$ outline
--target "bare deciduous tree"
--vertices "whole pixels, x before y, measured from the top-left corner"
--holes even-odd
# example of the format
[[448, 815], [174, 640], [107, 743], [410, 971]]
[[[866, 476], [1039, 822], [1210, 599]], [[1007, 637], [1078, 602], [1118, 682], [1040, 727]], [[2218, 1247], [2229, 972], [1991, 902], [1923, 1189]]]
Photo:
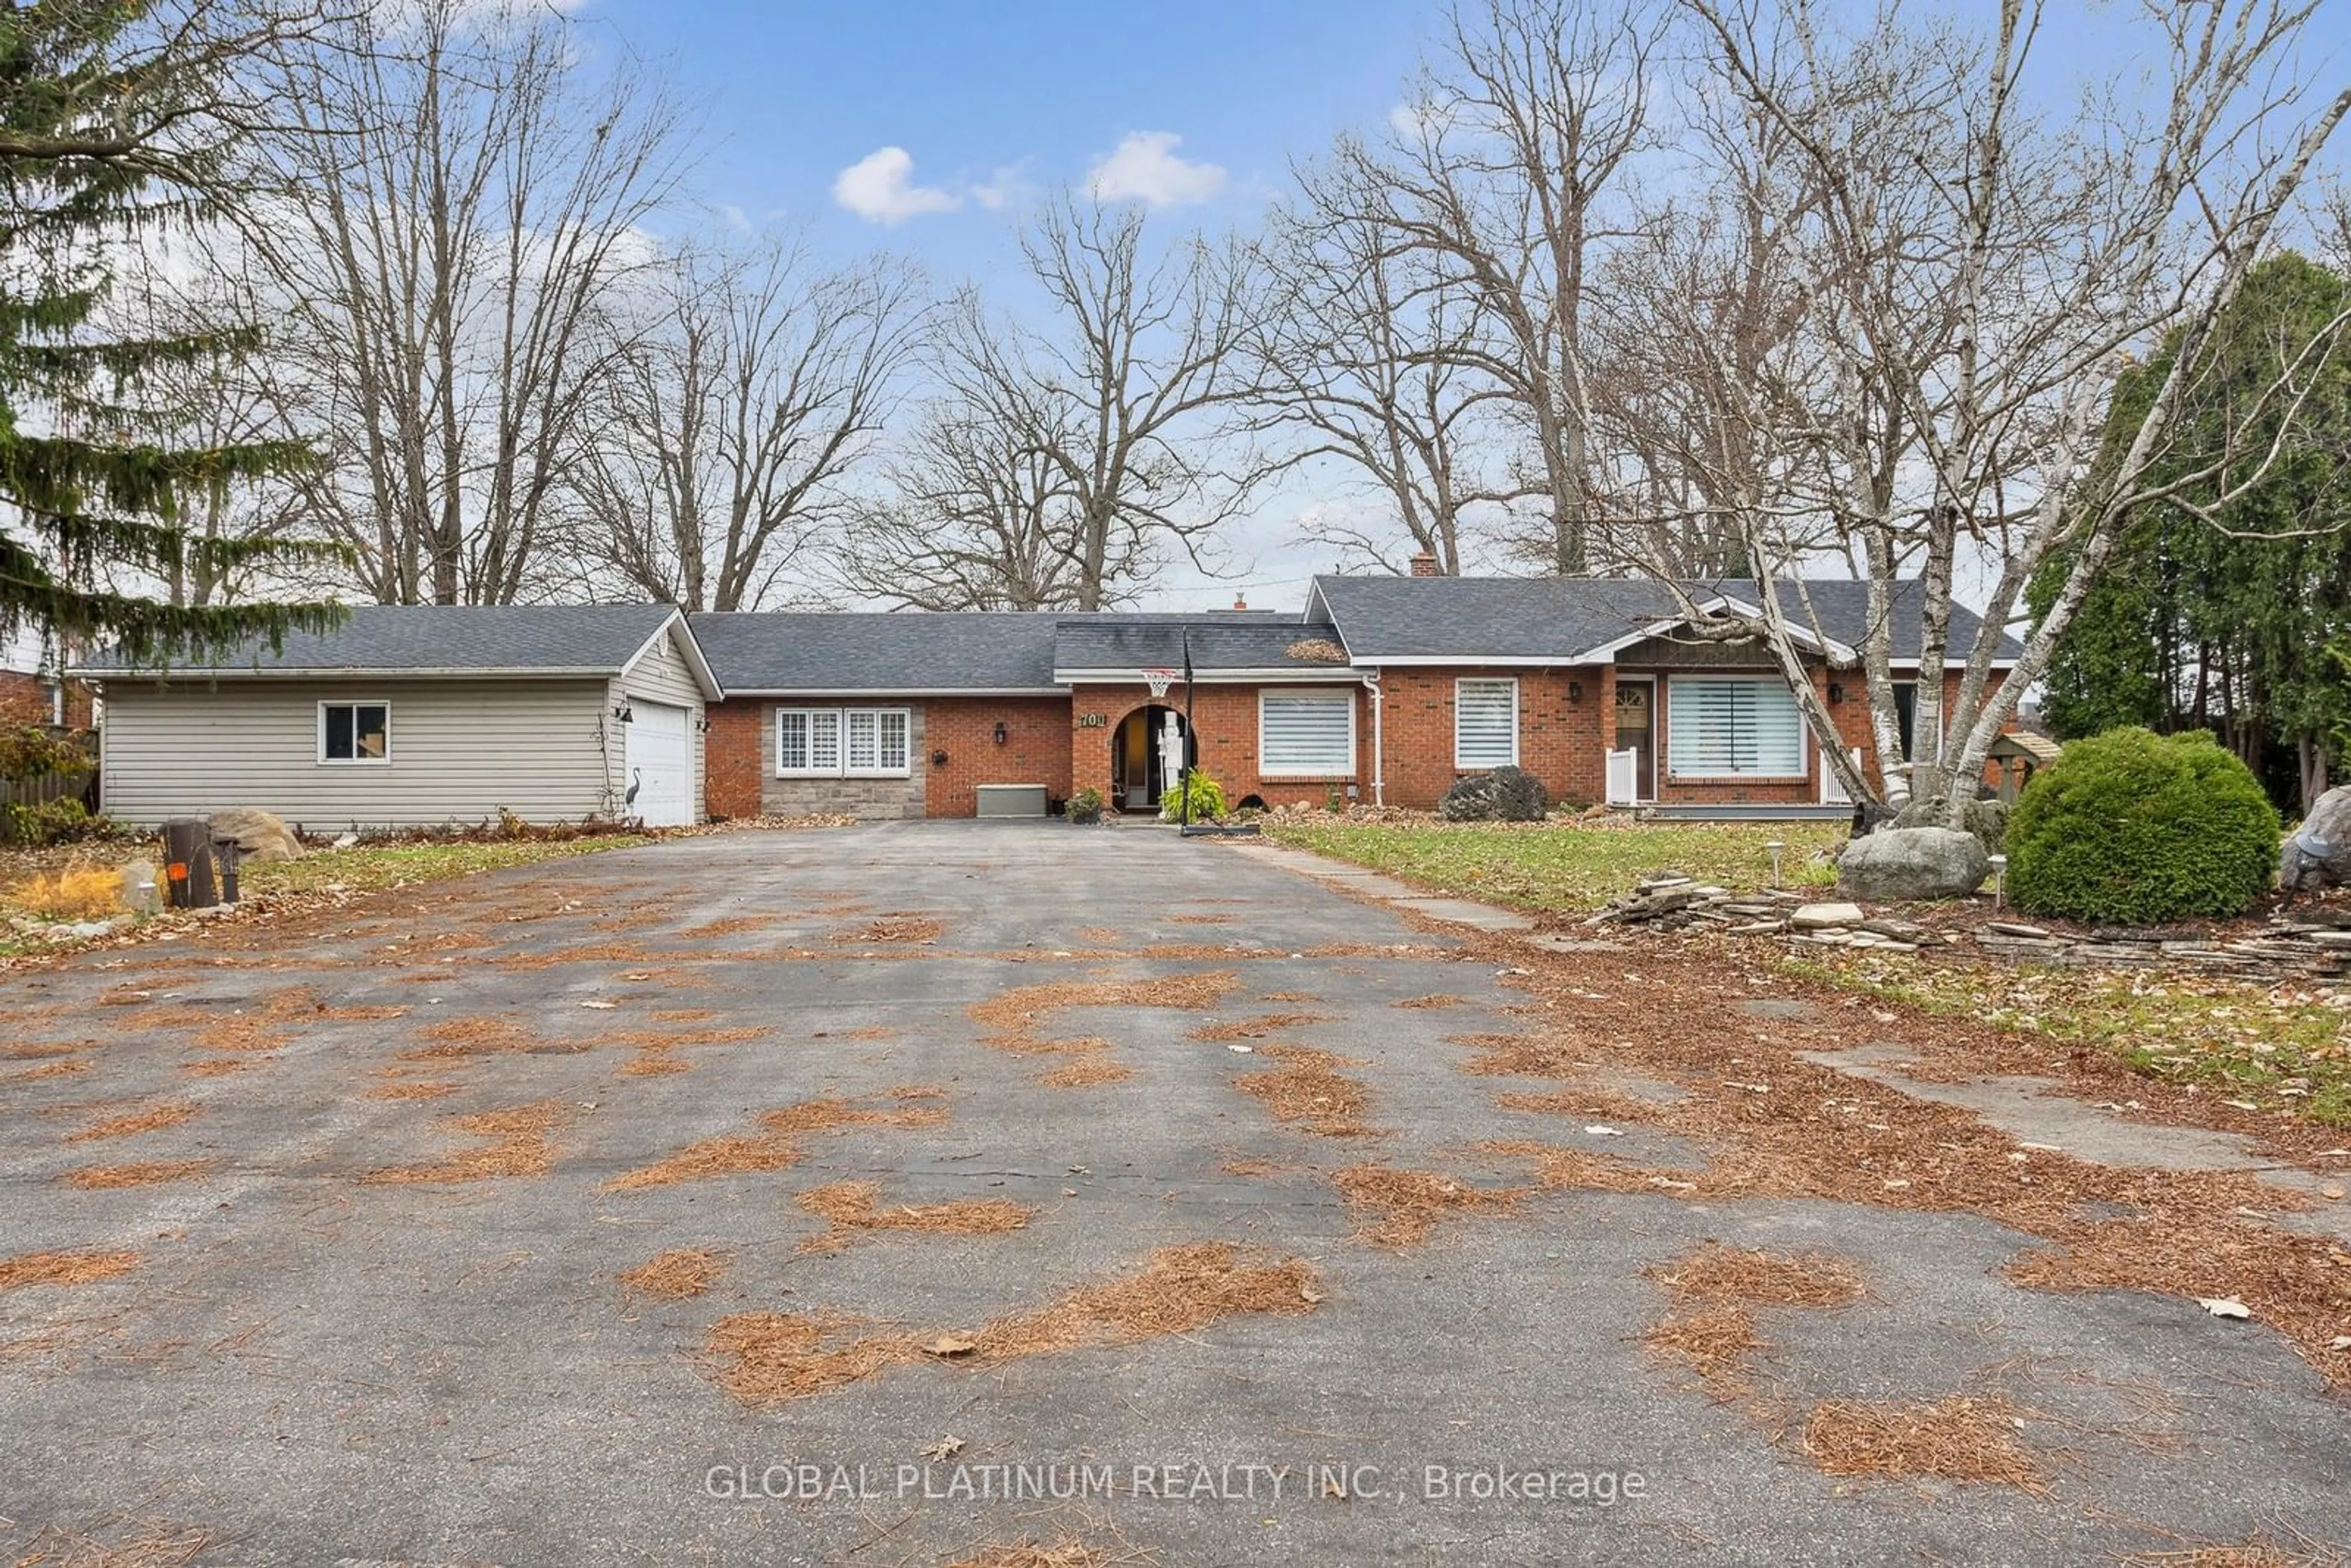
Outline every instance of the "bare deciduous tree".
[[1592, 411], [1583, 346], [1587, 287], [1597, 248], [1619, 231], [1608, 201], [1651, 134], [1651, 63], [1666, 30], [1655, 7], [1640, 0], [1591, 5], [1577, 0], [1467, 0], [1453, 15], [1444, 57], [1428, 68], [1415, 101], [1377, 143], [1343, 139], [1322, 189], [1349, 214], [1388, 235], [1391, 248], [1421, 252], [1437, 268], [1442, 283], [1476, 301], [1486, 330], [1453, 351], [1456, 362], [1504, 388], [1523, 423], [1532, 457], [1525, 492], [1541, 502], [1544, 528], [1538, 553], [1561, 573], [1583, 572], [1593, 557]]
[[417, 0], [357, 15], [287, 71], [281, 91], [297, 132], [273, 141], [275, 195], [256, 256], [283, 312], [274, 383], [291, 423], [317, 434], [329, 459], [304, 494], [315, 528], [357, 552], [362, 588], [382, 602], [507, 602], [529, 594], [597, 384], [627, 340], [614, 310], [658, 258], [638, 225], [669, 199], [679, 172], [676, 110], [636, 68], [590, 80], [562, 17], [518, 0]]
[[1274, 292], [1254, 348], [1262, 422], [1299, 438], [1288, 458], [1303, 465], [1332, 457], [1362, 474], [1378, 502], [1377, 523], [1340, 513], [1309, 523], [1310, 536], [1389, 570], [1402, 569], [1395, 546], [1434, 558], [1442, 575], [1458, 575], [1463, 568], [1465, 527], [1474, 527], [1473, 510], [1492, 510], [1510, 497], [1498, 481], [1497, 405], [1507, 396], [1494, 379], [1468, 364], [1480, 329], [1477, 301], [1420, 250], [1395, 246], [1386, 227], [1351, 214], [1343, 196], [1319, 190], [1311, 177], [1298, 207], [1271, 216], [1267, 244]]
[[601, 413], [579, 467], [586, 557], [611, 567], [637, 590], [693, 611], [760, 609], [781, 574], [841, 516], [842, 478], [867, 453], [893, 411], [926, 311], [917, 277], [885, 257], [820, 272], [799, 244], [770, 243], [744, 256], [677, 256], [657, 283], [656, 320], [647, 334], [611, 362]]
[[1045, 458], [1068, 522], [1055, 532], [1071, 570], [1062, 580], [1070, 607], [1097, 609], [1146, 577], [1158, 547], [1172, 542], [1199, 562], [1213, 530], [1238, 514], [1271, 467], [1233, 427], [1232, 411], [1249, 391], [1244, 353], [1261, 307], [1253, 256], [1247, 247], [1188, 236], [1152, 256], [1139, 207], [1098, 205], [1065, 196], [1047, 208], [1022, 238], [1028, 270], [1045, 300], [1040, 327], [1030, 329], [967, 314], [951, 385], [982, 388], [984, 418], [1018, 433], [1007, 454]]

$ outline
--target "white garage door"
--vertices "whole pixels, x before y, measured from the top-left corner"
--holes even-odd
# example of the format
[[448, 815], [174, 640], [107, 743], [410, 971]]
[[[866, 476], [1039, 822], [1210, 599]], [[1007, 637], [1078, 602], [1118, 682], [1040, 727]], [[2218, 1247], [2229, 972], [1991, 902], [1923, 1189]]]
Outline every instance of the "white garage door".
[[633, 697], [629, 700], [633, 721], [623, 727], [626, 733], [627, 789], [634, 790], [633, 803], [624, 808], [625, 814], [635, 816], [650, 826], [686, 826], [694, 821], [693, 773], [689, 717], [687, 709]]

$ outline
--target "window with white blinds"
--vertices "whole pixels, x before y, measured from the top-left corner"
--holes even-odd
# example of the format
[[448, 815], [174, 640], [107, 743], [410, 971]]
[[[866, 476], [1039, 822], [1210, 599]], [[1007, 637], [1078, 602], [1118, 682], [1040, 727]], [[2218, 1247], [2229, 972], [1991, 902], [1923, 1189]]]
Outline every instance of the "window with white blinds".
[[1259, 695], [1259, 771], [1261, 777], [1351, 778], [1354, 772], [1354, 698], [1352, 691], [1266, 691]]
[[1792, 694], [1777, 676], [1744, 678], [1674, 676], [1668, 681], [1667, 751], [1671, 773], [1684, 778], [1800, 777], [1805, 773], [1803, 723]]
[[777, 771], [779, 776], [847, 777], [904, 777], [909, 775], [910, 710], [899, 709], [778, 708], [775, 712]]
[[1518, 762], [1519, 691], [1516, 679], [1460, 679], [1456, 684], [1455, 725], [1455, 767], [1461, 769], [1485, 769], [1514, 765]]

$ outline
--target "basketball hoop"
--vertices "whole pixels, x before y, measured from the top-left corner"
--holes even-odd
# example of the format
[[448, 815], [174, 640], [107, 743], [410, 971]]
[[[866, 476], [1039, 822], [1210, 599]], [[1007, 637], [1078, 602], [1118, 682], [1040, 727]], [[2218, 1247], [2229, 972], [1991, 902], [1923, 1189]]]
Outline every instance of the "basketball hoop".
[[1171, 668], [1144, 668], [1141, 673], [1151, 696], [1155, 699], [1165, 695], [1171, 685], [1180, 678], [1180, 671]]

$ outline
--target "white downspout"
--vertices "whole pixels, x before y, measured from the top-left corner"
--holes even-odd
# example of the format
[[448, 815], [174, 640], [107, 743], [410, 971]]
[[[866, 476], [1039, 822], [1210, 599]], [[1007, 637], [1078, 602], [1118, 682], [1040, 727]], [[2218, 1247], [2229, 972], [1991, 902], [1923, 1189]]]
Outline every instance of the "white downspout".
[[1364, 670], [1363, 678], [1371, 700], [1374, 720], [1374, 807], [1384, 807], [1384, 709], [1379, 669]]

